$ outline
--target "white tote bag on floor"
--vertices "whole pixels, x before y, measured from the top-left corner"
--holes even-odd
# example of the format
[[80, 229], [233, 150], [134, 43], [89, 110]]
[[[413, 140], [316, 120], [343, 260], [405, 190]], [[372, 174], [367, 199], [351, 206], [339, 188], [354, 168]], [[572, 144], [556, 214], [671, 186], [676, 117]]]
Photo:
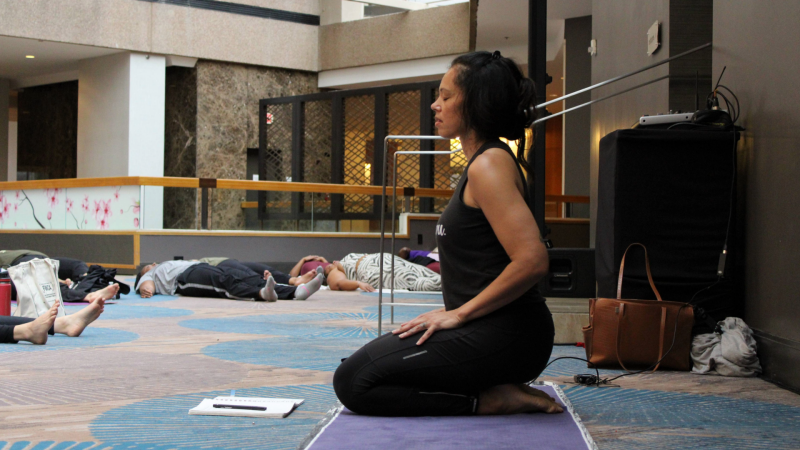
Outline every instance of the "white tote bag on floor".
[[57, 317], [62, 317], [66, 315], [61, 296], [57, 274], [59, 262], [51, 259], [35, 259], [7, 268], [17, 291], [17, 307], [13, 316], [36, 318], [47, 311], [56, 301], [59, 305]]

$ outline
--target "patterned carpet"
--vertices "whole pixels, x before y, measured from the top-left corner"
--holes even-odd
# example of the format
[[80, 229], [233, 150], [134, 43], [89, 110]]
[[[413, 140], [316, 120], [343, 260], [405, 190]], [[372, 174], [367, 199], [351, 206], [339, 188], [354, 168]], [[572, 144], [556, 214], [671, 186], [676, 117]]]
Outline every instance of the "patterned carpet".
[[[106, 308], [104, 315], [80, 337], [52, 336], [44, 347], [25, 344], [0, 346], [0, 449], [35, 450], [219, 448], [242, 449], [294, 449], [337, 402], [330, 383], [339, 360], [377, 335], [377, 298], [366, 294], [322, 291], [307, 301], [280, 301], [273, 304], [162, 296], [145, 300], [131, 295]], [[548, 368], [542, 378], [560, 383], [600, 449], [759, 448], [800, 449], [800, 397], [759, 379], [734, 379], [669, 372], [622, 378], [617, 388], [580, 388], [567, 383], [575, 373], [588, 373], [584, 362], [562, 359]], [[286, 419], [259, 419], [187, 415], [187, 411], [205, 398], [229, 393], [234, 388], [237, 396], [305, 398], [306, 402]], [[396, 321], [408, 319], [427, 309], [419, 307], [396, 308]], [[582, 356], [582, 348], [557, 345], [552, 356]], [[431, 443], [430, 448], [447, 448], [446, 443]], [[390, 329], [388, 311], [384, 310], [385, 326]], [[81, 307], [69, 305], [68, 312]]]

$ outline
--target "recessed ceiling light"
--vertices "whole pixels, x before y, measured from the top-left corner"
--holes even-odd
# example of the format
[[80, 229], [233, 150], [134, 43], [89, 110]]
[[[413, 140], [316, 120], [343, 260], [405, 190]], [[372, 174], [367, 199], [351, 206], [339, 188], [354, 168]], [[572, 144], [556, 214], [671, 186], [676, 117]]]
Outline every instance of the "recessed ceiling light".
[[33, 59], [36, 57], [33, 55], [26, 55], [26, 58], [29, 59]]

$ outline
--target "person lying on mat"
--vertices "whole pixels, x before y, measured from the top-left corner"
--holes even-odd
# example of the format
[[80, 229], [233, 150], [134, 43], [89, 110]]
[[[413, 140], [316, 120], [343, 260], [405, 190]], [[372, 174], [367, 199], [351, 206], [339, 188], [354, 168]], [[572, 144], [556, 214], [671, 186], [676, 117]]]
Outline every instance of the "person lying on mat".
[[312, 280], [317, 275], [322, 272], [321, 268], [318, 272], [315, 267], [307, 271], [303, 271], [303, 276], [299, 275], [299, 271], [293, 274], [292, 272], [288, 275], [273, 268], [265, 263], [255, 262], [242, 262], [235, 259], [224, 257], [203, 257], [196, 261], [208, 263], [213, 266], [229, 268], [234, 268], [245, 271], [252, 271], [260, 275], [266, 280], [272, 275], [276, 283], [297, 286], [304, 284]]
[[140, 293], [142, 298], [148, 298], [158, 294], [203, 297], [225, 298], [241, 300], [249, 299], [272, 302], [278, 299], [290, 299], [305, 300], [321, 287], [323, 276], [320, 274], [307, 283], [296, 286], [277, 284], [271, 275], [265, 281], [262, 275], [250, 270], [245, 271], [237, 268], [218, 267], [196, 261], [175, 260], [146, 265], [141, 268], [135, 281], [135, 291]]
[[[36, 259], [48, 258], [59, 262], [58, 274], [60, 294], [64, 302], [85, 302], [90, 303], [104, 296], [110, 286], [107, 281], [95, 283], [82, 284], [77, 282], [87, 275], [89, 268], [85, 262], [76, 259], [63, 257], [49, 257], [42, 253], [31, 250], [0, 250], [0, 268], [5, 269]], [[129, 287], [123, 283], [113, 283], [117, 285], [115, 292], [121, 292], [126, 295], [129, 291]], [[17, 296], [16, 287], [12, 280], [11, 287], [11, 299], [15, 300]], [[102, 267], [93, 264], [92, 268], [99, 267], [102, 273]], [[108, 281], [114, 280], [113, 275]], [[101, 289], [105, 292], [100, 293]]]
[[353, 291], [359, 289], [368, 292], [374, 292], [376, 289], [369, 284], [361, 281], [348, 279], [345, 273], [343, 266], [337, 261], [330, 263], [323, 257], [315, 255], [310, 255], [301, 259], [290, 271], [290, 275], [294, 275], [311, 271], [318, 271], [322, 270], [325, 276], [324, 283], [332, 290]]
[[398, 256], [415, 264], [422, 265], [435, 272], [440, 274], [440, 266], [438, 252], [416, 250], [412, 250], [407, 247], [403, 247], [398, 252]]
[[[531, 173], [524, 160], [525, 132], [536, 118], [534, 85], [512, 60], [501, 56], [499, 52], [475, 52], [457, 57], [441, 81], [438, 98], [432, 105], [438, 134], [448, 139], [459, 138], [468, 163], [450, 201], [438, 222], [437, 233], [445, 308], [420, 315], [365, 345], [345, 360], [334, 373], [333, 386], [338, 397], [348, 409], [362, 415], [411, 416], [508, 414], [539, 411], [550, 413], [563, 412], [553, 398], [525, 384], [541, 374], [552, 351], [554, 335], [553, 319], [535, 284], [548, 272], [548, 256], [530, 208], [528, 191], [520, 165]], [[517, 156], [499, 137], [519, 141]]]
[[[369, 292], [375, 291], [379, 286], [380, 260], [380, 253], [370, 254], [350, 253], [343, 258], [324, 267], [327, 283], [331, 290], [354, 290], [359, 288]], [[441, 279], [440, 275], [424, 267], [395, 256], [394, 261], [394, 288], [415, 291], [441, 291]], [[384, 253], [384, 279], [383, 286], [387, 289], [391, 287], [391, 254]]]
[[57, 333], [73, 337], [80, 336], [87, 326], [97, 319], [104, 311], [105, 300], [113, 298], [117, 290], [111, 289], [78, 312], [61, 317], [56, 317], [58, 309], [58, 303], [54, 304], [49, 310], [37, 318], [0, 316], [0, 343], [16, 343], [20, 341], [26, 341], [40, 345], [46, 343], [48, 336]]

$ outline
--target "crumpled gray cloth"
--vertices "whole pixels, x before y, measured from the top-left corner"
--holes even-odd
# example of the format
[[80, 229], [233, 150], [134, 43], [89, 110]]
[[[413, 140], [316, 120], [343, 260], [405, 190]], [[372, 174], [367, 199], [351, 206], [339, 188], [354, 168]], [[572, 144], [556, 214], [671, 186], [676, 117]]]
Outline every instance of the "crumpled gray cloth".
[[691, 354], [693, 362], [692, 372], [702, 374], [716, 374], [724, 376], [741, 377], [750, 377], [758, 375], [762, 371], [757, 354], [757, 346], [751, 329], [739, 318], [729, 317], [719, 323], [722, 329], [722, 334], [712, 333], [697, 335], [693, 340]]

